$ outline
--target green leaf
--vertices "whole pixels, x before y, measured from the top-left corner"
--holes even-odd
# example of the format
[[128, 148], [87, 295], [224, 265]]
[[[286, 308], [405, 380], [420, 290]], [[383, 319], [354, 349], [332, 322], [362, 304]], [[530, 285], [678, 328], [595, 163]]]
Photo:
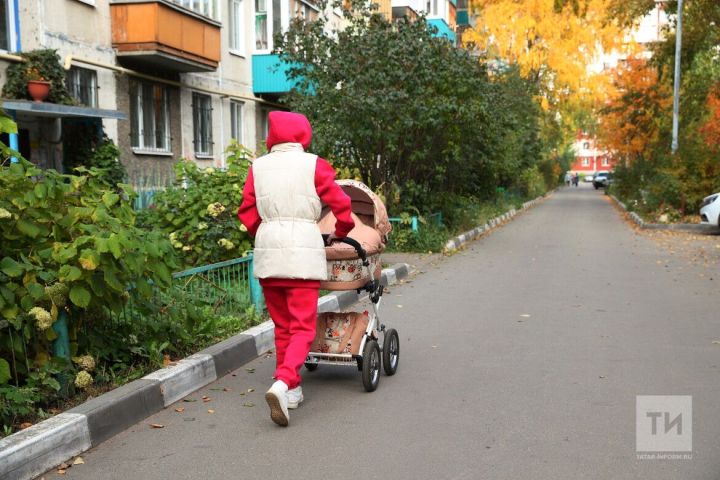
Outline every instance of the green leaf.
[[47, 328], [49, 329], [45, 330], [45, 335], [47, 340], [52, 342], [58, 338], [58, 335], [53, 328]]
[[37, 283], [29, 283], [26, 288], [34, 300], [38, 300], [43, 297], [45, 293], [43, 286]]
[[116, 275], [110, 268], [106, 268], [104, 272], [104, 278], [107, 284], [114, 290], [118, 292], [125, 292], [126, 286], [118, 280]]
[[1, 315], [8, 320], [14, 320], [17, 316], [19, 312], [19, 309], [17, 305], [12, 305], [7, 307], [0, 311]]
[[37, 183], [34, 188], [34, 192], [35, 196], [39, 199], [44, 199], [47, 195], [47, 186], [43, 183]]
[[120, 198], [118, 194], [110, 192], [106, 192], [106, 193], [102, 195], [102, 200], [106, 207], [109, 208], [111, 207], [118, 202]]
[[11, 378], [11, 372], [9, 363], [4, 359], [0, 358], [0, 385], [6, 384]]
[[17, 134], [18, 132], [17, 124], [10, 117], [3, 113], [0, 116], [0, 133]]
[[40, 234], [40, 228], [35, 224], [23, 219], [19, 219], [16, 224], [18, 230], [22, 233], [34, 239]]
[[115, 259], [119, 259], [122, 255], [119, 238], [116, 234], [112, 234], [108, 240], [107, 245], [110, 251]]
[[18, 277], [22, 274], [24, 270], [23, 266], [10, 257], [4, 257], [0, 262], [0, 271], [12, 278]]
[[85, 308], [90, 304], [91, 296], [87, 289], [78, 285], [76, 285], [71, 288], [69, 296], [71, 301], [77, 306], [83, 308]]
[[78, 280], [82, 275], [82, 271], [78, 268], [74, 266], [68, 265], [63, 265], [58, 272], [59, 276], [62, 281], [70, 281], [70, 282]]

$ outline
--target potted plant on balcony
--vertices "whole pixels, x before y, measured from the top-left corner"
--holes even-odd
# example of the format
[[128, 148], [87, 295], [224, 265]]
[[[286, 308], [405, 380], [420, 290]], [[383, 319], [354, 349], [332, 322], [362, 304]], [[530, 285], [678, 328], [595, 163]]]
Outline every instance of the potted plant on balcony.
[[26, 71], [27, 85], [27, 91], [35, 102], [42, 102], [49, 96], [51, 83], [47, 81], [37, 68], [33, 67], [28, 67]]
[[70, 105], [76, 104], [66, 88], [66, 73], [57, 52], [51, 49], [42, 49], [19, 53], [24, 61], [10, 64], [6, 70], [6, 80], [1, 93], [2, 98], [10, 99], [37, 100], [30, 92], [30, 88], [40, 88], [47, 93], [44, 100], [51, 103]]

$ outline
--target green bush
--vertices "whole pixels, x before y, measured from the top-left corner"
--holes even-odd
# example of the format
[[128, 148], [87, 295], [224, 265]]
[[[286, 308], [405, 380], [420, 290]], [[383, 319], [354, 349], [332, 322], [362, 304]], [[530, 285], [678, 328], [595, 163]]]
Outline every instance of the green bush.
[[[103, 180], [104, 172], [94, 169], [78, 168], [79, 175], [65, 175], [52, 170], [41, 170], [18, 156], [17, 164], [6, 159], [0, 166], [0, 386], [5, 385], [1, 409], [7, 409], [8, 404], [33, 404], [39, 398], [49, 402], [61, 389], [56, 377], [59, 372], [78, 373], [78, 386], [85, 387], [92, 379], [85, 370], [91, 371], [96, 353], [80, 347], [87, 313], [96, 310], [120, 312], [129, 298], [150, 298], [156, 288], [167, 288], [171, 283], [171, 273], [176, 267], [172, 246], [161, 233], [144, 231], [135, 225], [135, 215], [129, 203], [133, 192], [121, 184], [119, 194]], [[53, 358], [52, 342], [58, 335], [53, 327], [62, 312], [68, 312], [71, 355], [81, 359], [81, 366], [76, 369], [64, 359]], [[13, 418], [3, 414], [3, 423], [12, 422]]]
[[242, 190], [250, 164], [251, 152], [233, 140], [228, 149], [227, 170], [220, 170], [213, 168], [200, 169], [195, 162], [183, 161], [175, 165], [176, 181], [172, 187], [155, 195], [153, 205], [143, 213], [142, 221], [146, 228], [156, 229], [164, 233], [181, 256], [185, 265], [192, 266], [218, 262], [246, 255], [253, 248], [245, 227], [238, 221], [236, 213], [242, 201]]

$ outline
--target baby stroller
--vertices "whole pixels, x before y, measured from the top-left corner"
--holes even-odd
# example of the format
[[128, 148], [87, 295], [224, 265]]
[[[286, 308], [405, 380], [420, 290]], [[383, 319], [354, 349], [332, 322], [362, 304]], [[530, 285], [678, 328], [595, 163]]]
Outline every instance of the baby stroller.
[[[352, 201], [352, 217], [356, 225], [346, 238], [326, 248], [328, 280], [321, 282], [321, 289], [336, 291], [353, 290], [367, 292], [372, 306], [372, 312], [335, 312], [318, 314], [316, 337], [304, 366], [310, 371], [316, 370], [320, 364], [343, 365], [356, 365], [362, 376], [363, 385], [369, 393], [378, 387], [381, 365], [388, 377], [396, 373], [399, 360], [399, 337], [397, 331], [380, 323], [379, 311], [383, 290], [380, 280], [382, 267], [380, 255], [385, 248], [388, 236], [392, 228], [382, 201], [366, 186], [359, 181], [341, 179], [338, 183]], [[324, 237], [334, 229], [336, 219], [329, 209], [324, 207], [319, 224]]]

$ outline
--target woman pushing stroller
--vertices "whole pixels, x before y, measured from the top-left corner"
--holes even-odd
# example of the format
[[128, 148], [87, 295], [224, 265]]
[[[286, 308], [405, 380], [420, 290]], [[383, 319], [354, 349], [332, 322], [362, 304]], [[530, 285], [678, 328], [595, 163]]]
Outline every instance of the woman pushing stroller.
[[300, 372], [315, 337], [320, 280], [327, 280], [325, 246], [317, 223], [320, 218], [323, 204], [329, 207], [337, 220], [328, 242], [345, 238], [355, 225], [351, 215], [351, 200], [335, 182], [335, 172], [327, 161], [305, 151], [311, 143], [312, 129], [306, 117], [296, 113], [275, 111], [269, 113], [269, 130], [266, 144], [270, 153], [255, 160], [249, 172], [243, 192], [243, 201], [238, 212], [239, 219], [255, 237], [254, 270], [262, 285], [268, 310], [275, 326], [276, 368], [274, 375], [275, 381], [265, 395], [270, 411], [271, 419], [278, 425], [287, 426], [289, 422], [288, 409], [297, 408], [303, 400]]

